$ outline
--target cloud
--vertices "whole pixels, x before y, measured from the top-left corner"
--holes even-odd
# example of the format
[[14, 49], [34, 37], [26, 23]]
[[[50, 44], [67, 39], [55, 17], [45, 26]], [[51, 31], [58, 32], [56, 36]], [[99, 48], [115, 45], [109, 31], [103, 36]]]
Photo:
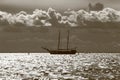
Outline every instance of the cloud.
[[12, 18], [12, 15], [6, 12], [4, 12], [0, 11], [0, 24], [4, 25], [9, 24], [10, 19], [12, 21], [10, 18]]
[[1, 23], [5, 22], [11, 25], [17, 25], [32, 26], [51, 26], [51, 24], [47, 21], [49, 18], [49, 16], [47, 12], [42, 10], [36, 9], [37, 10], [33, 11], [33, 14], [28, 14], [24, 11], [22, 11], [16, 14], [11, 14], [6, 12], [2, 12], [1, 10], [0, 15], [0, 21]]
[[106, 8], [101, 11], [91, 11], [89, 12], [82, 10], [77, 11], [78, 15], [77, 13], [77, 23], [82, 23], [80, 24], [87, 22], [99, 22], [103, 23], [110, 22], [120, 22], [120, 11], [115, 10], [111, 8]]
[[46, 26], [72, 26], [70, 27], [78, 26], [82, 26], [80, 25], [84, 26], [89, 24], [87, 23], [95, 23], [93, 22], [105, 23], [110, 22], [115, 23], [119, 23], [120, 21], [120, 11], [115, 10], [111, 8], [106, 8], [100, 11], [92, 11], [88, 12], [84, 10], [81, 9], [81, 10], [76, 11], [72, 10], [68, 10], [63, 13], [65, 14], [62, 14], [56, 11], [55, 9], [49, 8], [48, 11], [46, 11], [38, 9], [34, 10], [32, 14], [28, 14], [28, 13], [24, 11], [20, 11], [19, 13], [13, 14], [1, 11], [0, 12], [0, 24], [11, 25], [16, 25], [33, 26], [37, 27]]

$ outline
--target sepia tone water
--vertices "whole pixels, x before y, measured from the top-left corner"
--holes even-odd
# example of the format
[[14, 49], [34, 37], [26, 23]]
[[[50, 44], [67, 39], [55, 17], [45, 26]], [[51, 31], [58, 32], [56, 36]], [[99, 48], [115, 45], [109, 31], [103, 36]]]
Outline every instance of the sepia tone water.
[[25, 53], [1, 53], [0, 56], [0, 80], [119, 80], [120, 78], [120, 53], [81, 53], [73, 55], [51, 55], [48, 53], [29, 53], [31, 54]]

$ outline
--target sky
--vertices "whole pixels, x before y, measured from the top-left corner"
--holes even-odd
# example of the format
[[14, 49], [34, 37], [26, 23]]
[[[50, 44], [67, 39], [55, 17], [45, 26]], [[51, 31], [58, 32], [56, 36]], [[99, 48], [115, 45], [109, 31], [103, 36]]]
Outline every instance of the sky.
[[0, 0], [0, 5], [7, 6], [12, 6], [22, 8], [45, 8], [43, 7], [47, 8], [52, 7], [52, 8], [63, 9], [69, 9], [67, 8], [73, 9], [78, 8], [76, 9], [82, 8], [86, 8], [89, 2], [94, 3], [92, 4], [99, 2], [103, 3], [105, 6], [106, 7], [110, 7], [115, 9], [120, 10], [120, 6], [119, 3], [120, 5], [120, 0]]

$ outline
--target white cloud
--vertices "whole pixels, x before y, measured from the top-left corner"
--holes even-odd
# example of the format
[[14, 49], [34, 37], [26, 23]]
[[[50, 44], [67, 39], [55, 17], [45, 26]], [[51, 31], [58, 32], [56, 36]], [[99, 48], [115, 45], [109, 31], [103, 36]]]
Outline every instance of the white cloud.
[[50, 26], [54, 25], [54, 23], [57, 25], [63, 24], [62, 25], [74, 26], [87, 25], [86, 21], [89, 22], [97, 22], [95, 21], [103, 23], [106, 22], [120, 22], [120, 11], [115, 10], [110, 8], [106, 8], [101, 11], [92, 11], [88, 12], [84, 10], [75, 11], [73, 10], [69, 10], [64, 13], [66, 14], [62, 14], [58, 12], [57, 13], [55, 9], [49, 8], [48, 11], [45, 11], [37, 9], [35, 11], [34, 10], [32, 14], [28, 14], [27, 12], [23, 11], [20, 12], [16, 14], [7, 13], [7, 12], [0, 11], [0, 22], [3, 23], [5, 22], [11, 25], [18, 24], [22, 24], [28, 26]]

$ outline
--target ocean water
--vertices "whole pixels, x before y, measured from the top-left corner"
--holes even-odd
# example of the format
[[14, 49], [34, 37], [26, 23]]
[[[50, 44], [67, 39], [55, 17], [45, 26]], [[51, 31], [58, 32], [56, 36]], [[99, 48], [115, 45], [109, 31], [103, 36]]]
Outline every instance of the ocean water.
[[[119, 80], [120, 78], [120, 57], [120, 53], [78, 53], [74, 55], [52, 55], [48, 53], [29, 53], [31, 54], [25, 53], [1, 53], [0, 56], [0, 80], [33, 80], [37, 79], [40, 80], [44, 78], [44, 80], [50, 79], [50, 80], [54, 79], [58, 80], [59, 79], [63, 80], [67, 79], [74, 80], [90, 80], [90, 78], [94, 78], [96, 80], [99, 78], [103, 78], [107, 79], [108, 77], [108, 80], [115, 78], [115, 80]], [[103, 73], [105, 76], [103, 77]]]

